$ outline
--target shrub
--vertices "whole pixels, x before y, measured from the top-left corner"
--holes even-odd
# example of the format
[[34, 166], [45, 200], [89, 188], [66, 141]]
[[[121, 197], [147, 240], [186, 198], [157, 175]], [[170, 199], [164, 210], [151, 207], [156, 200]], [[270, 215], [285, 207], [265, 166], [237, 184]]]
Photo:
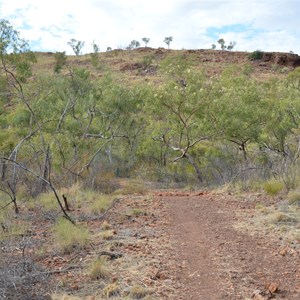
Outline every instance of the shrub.
[[59, 209], [59, 207], [57, 201], [54, 196], [52, 192], [47, 192], [49, 193], [43, 193], [39, 195], [38, 200], [38, 201], [43, 207], [46, 211], [51, 211]]
[[273, 197], [274, 196], [278, 194], [284, 187], [284, 184], [277, 180], [273, 179], [274, 180], [270, 180], [264, 183], [263, 187], [267, 194]]
[[112, 197], [108, 195], [104, 195], [96, 193], [95, 193], [94, 197], [90, 197], [93, 198], [93, 199], [91, 203], [88, 208], [89, 211], [94, 214], [100, 214], [104, 212], [111, 204], [113, 200], [113, 198]]
[[263, 55], [263, 51], [259, 50], [257, 50], [249, 54], [249, 56], [248, 56], [250, 60], [255, 60], [262, 59]]
[[77, 248], [78, 249], [82, 249], [89, 241], [90, 236], [88, 230], [77, 225], [77, 226], [73, 224], [65, 218], [60, 218], [54, 227], [54, 233], [56, 241], [58, 245], [65, 253], [69, 253], [73, 250]]

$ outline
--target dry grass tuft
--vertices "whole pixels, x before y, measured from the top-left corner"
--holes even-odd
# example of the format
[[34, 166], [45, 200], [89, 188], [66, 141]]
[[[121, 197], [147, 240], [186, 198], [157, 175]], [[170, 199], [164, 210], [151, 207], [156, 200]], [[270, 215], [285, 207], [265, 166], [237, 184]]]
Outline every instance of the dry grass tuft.
[[273, 197], [277, 195], [279, 192], [283, 190], [284, 186], [284, 184], [277, 180], [273, 179], [268, 181], [263, 184], [263, 187], [267, 194]]
[[[89, 199], [92, 200], [88, 208], [89, 211], [94, 214], [100, 214], [104, 213], [106, 209], [108, 209], [111, 204], [114, 198], [108, 195], [100, 194], [96, 193], [96, 195], [90, 196]], [[92, 193], [91, 191], [90, 193]]]
[[290, 191], [287, 196], [287, 198], [290, 204], [293, 205], [299, 205], [300, 203], [300, 192], [298, 191]]
[[107, 265], [107, 261], [103, 258], [98, 258], [91, 263], [91, 264], [88, 272], [89, 276], [92, 280], [104, 279], [108, 277], [110, 275], [110, 271]]
[[108, 240], [112, 239], [115, 233], [115, 231], [113, 230], [105, 230], [99, 233], [99, 237], [103, 239], [104, 240]]
[[39, 202], [45, 210], [48, 211], [58, 210], [59, 208], [57, 201], [54, 196], [52, 192], [50, 192], [46, 193], [40, 194], [37, 200], [38, 204]]
[[81, 249], [85, 246], [86, 246], [89, 241], [90, 237], [90, 235], [87, 229], [79, 226], [79, 225], [76, 226], [69, 221], [64, 218], [60, 218], [54, 227], [54, 231], [55, 239], [59, 248], [65, 253], [70, 253], [75, 249]]
[[121, 195], [138, 194], [143, 194], [147, 192], [147, 190], [143, 182], [142, 182], [138, 180], [131, 180], [124, 183], [122, 188], [115, 191], [114, 194], [117, 195]]
[[110, 230], [112, 227], [111, 223], [110, 225], [106, 220], [104, 220], [101, 225], [101, 229], [104, 230]]
[[147, 296], [150, 292], [149, 290], [145, 289], [145, 288], [138, 285], [135, 285], [131, 288], [129, 296], [134, 299], [141, 299]]
[[108, 284], [108, 285], [104, 287], [103, 292], [104, 296], [108, 298], [116, 296], [120, 293], [120, 289], [119, 285], [115, 282], [114, 283]]
[[281, 223], [292, 223], [296, 222], [296, 219], [292, 216], [288, 214], [281, 212], [276, 211], [268, 216], [268, 222], [272, 224]]

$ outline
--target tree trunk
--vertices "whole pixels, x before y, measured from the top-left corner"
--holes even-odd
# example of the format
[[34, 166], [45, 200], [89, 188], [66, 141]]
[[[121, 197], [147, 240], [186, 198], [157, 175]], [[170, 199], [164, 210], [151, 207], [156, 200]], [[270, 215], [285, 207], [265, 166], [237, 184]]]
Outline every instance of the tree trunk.
[[185, 156], [189, 161], [190, 163], [193, 167], [197, 175], [197, 177], [200, 183], [204, 182], [203, 181], [203, 178], [202, 173], [200, 169], [196, 163], [194, 159], [190, 154], [186, 153], [185, 152]]

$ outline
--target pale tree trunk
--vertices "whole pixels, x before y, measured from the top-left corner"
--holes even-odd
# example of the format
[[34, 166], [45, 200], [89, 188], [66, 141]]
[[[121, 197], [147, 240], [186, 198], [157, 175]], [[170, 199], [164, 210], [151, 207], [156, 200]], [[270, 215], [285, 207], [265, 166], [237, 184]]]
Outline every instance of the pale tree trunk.
[[203, 178], [202, 173], [200, 169], [196, 163], [194, 159], [190, 154], [186, 153], [185, 152], [185, 156], [189, 161], [191, 165], [192, 165], [197, 175], [198, 180], [202, 183], [203, 182]]

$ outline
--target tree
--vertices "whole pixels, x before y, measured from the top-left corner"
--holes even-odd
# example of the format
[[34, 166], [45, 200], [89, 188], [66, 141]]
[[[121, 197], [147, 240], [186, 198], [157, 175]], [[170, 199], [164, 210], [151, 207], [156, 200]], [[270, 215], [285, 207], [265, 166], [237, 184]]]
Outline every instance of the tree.
[[[2, 154], [11, 159], [16, 159], [18, 155], [18, 150], [22, 143], [30, 134], [22, 137], [20, 141], [16, 143], [20, 137], [21, 130], [8, 132], [7, 130], [10, 126], [9, 122], [2, 121], [10, 115], [20, 113], [16, 121], [22, 123], [27, 121], [30, 114], [30, 107], [28, 99], [26, 99], [24, 91], [24, 85], [32, 74], [31, 65], [36, 62], [36, 58], [29, 48], [28, 43], [24, 39], [20, 38], [19, 34], [10, 24], [7, 20], [2, 19], [0, 22], [0, 62], [1, 66], [0, 70], [1, 86], [1, 90], [0, 103], [10, 104], [1, 113], [0, 121], [2, 134], [1, 149]], [[0, 190], [9, 196], [15, 207], [15, 211], [18, 212], [16, 193], [17, 185], [19, 181], [19, 169], [14, 166], [8, 165], [5, 161], [1, 161], [1, 167]]]
[[236, 43], [235, 41], [230, 41], [230, 43], [227, 47], [228, 50], [230, 51], [235, 47]]
[[142, 40], [145, 44], [145, 46], [146, 48], [150, 40], [150, 38], [148, 38], [144, 37], [143, 39], [142, 37]]
[[9, 122], [3, 123], [0, 117], [2, 131], [10, 135], [12, 140], [6, 145], [2, 143], [0, 147], [1, 151], [0, 166], [1, 171], [0, 188], [5, 194], [9, 195], [11, 201], [15, 206], [15, 211], [18, 212], [16, 201], [17, 184], [23, 184], [25, 179], [30, 180], [20, 173], [32, 174], [35, 179], [40, 179], [40, 184], [30, 187], [40, 193], [47, 185], [54, 193], [56, 198], [66, 217], [71, 220], [66, 212], [65, 212], [59, 197], [51, 181], [50, 174], [51, 167], [50, 154], [50, 148], [44, 130], [44, 126], [47, 121], [40, 118], [35, 109], [36, 101], [40, 90], [33, 90], [33, 85], [26, 85], [28, 78], [32, 76], [31, 69], [31, 65], [36, 61], [35, 57], [29, 49], [27, 42], [19, 37], [19, 33], [10, 25], [8, 21], [0, 20], [0, 60], [1, 66], [0, 73], [1, 77], [5, 75], [7, 82], [7, 90], [10, 96], [9, 102], [12, 109], [5, 109], [5, 114]]
[[223, 38], [220, 38], [217, 42], [219, 43], [222, 50], [225, 50], [226, 49], [225, 42]]
[[168, 45], [168, 50], [170, 46], [170, 44], [173, 40], [173, 37], [171, 36], [167, 37], [165, 37], [164, 41], [162, 41]]
[[84, 47], [85, 43], [84, 41], [79, 41], [75, 39], [71, 39], [68, 43], [68, 44], [72, 49], [76, 56], [79, 56], [81, 53], [82, 48]]
[[263, 126], [265, 123], [267, 104], [264, 100], [264, 88], [255, 80], [246, 75], [238, 75], [238, 70], [234, 67], [224, 70], [219, 80], [214, 83], [214, 90], [216, 91], [213, 111], [217, 112], [218, 116], [214, 118], [216, 127], [221, 136], [231, 142], [237, 145], [241, 151], [245, 160], [247, 160], [247, 156], [246, 145], [251, 142], [257, 142], [261, 133]]
[[[173, 74], [171, 81], [163, 85], [154, 92], [155, 98], [151, 100], [150, 106], [149, 110], [153, 109], [152, 117], [154, 120], [150, 123], [153, 124], [152, 135], [153, 140], [161, 143], [173, 153], [180, 153], [173, 158], [173, 162], [177, 162], [181, 160], [185, 160], [191, 165], [195, 172], [199, 182], [204, 182], [204, 176], [200, 166], [202, 160], [193, 151], [205, 140], [209, 139], [212, 133], [210, 129], [207, 110], [210, 108], [209, 87], [210, 83], [202, 73], [192, 72], [186, 64], [182, 65], [180, 59], [177, 63], [170, 63], [170, 68], [167, 70], [168, 74]], [[173, 71], [169, 70], [173, 67], [177, 68]], [[180, 70], [176, 66], [181, 65]]]
[[215, 50], [216, 49], [216, 45], [214, 44], [212, 44], [212, 49]]
[[128, 46], [125, 48], [128, 50], [132, 50], [132, 49], [140, 47], [140, 43], [138, 41], [134, 40], [132, 40]]

